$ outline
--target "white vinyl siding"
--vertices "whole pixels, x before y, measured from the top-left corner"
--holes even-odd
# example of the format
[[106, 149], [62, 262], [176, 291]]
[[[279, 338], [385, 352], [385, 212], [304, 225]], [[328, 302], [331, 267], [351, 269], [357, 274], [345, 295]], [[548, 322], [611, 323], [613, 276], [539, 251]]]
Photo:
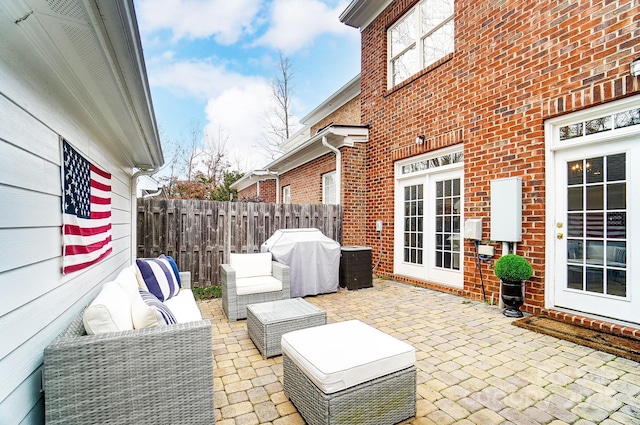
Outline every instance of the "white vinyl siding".
[[[44, 349], [94, 297], [104, 282], [113, 279], [122, 268], [130, 264], [132, 256], [132, 209], [130, 174], [131, 169], [118, 163], [110, 152], [109, 142], [90, 132], [84, 122], [75, 121], [65, 108], [43, 90], [38, 90], [23, 82], [19, 74], [0, 61], [3, 86], [0, 95], [0, 217], [0, 237], [3, 242], [0, 257], [0, 333], [2, 340], [0, 347], [0, 423], [44, 424], [44, 401], [41, 389], [41, 374]], [[105, 260], [83, 271], [62, 275], [61, 204], [60, 135], [68, 139], [85, 157], [112, 174], [112, 202], [113, 252]]]
[[415, 6], [388, 30], [388, 74], [389, 78], [388, 87], [391, 88], [404, 81], [413, 75], [454, 51], [454, 0], [423, 0]]

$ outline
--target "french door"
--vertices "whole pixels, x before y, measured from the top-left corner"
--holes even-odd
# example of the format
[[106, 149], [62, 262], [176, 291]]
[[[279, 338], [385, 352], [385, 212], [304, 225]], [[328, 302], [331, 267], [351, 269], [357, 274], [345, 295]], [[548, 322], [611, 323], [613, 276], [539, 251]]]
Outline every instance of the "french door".
[[640, 238], [640, 224], [637, 220], [640, 216], [640, 198], [637, 194], [640, 183], [640, 137], [631, 135], [622, 139], [559, 151], [554, 154], [555, 186], [555, 222], [552, 227], [554, 251], [553, 302], [556, 306], [629, 322], [640, 323], [640, 283], [638, 245]]
[[463, 284], [462, 237], [463, 205], [463, 169], [435, 171], [416, 177], [399, 181], [396, 193], [395, 256], [394, 260], [395, 273], [461, 288]]

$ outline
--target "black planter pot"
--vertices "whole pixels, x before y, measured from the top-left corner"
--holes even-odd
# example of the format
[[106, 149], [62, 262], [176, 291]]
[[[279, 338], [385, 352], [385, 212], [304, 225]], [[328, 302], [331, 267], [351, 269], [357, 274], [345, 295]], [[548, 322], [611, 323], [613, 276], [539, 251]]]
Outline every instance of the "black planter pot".
[[501, 281], [502, 289], [502, 300], [507, 307], [503, 312], [504, 315], [508, 317], [523, 317], [523, 314], [520, 309], [524, 302], [524, 282], [515, 282]]

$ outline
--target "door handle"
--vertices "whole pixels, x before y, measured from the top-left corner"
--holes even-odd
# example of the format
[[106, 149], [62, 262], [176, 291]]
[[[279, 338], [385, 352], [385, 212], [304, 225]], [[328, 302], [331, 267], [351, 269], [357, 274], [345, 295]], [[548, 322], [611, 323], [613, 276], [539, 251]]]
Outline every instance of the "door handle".
[[559, 239], [563, 239], [564, 236], [562, 232], [558, 232], [556, 236], [558, 240]]

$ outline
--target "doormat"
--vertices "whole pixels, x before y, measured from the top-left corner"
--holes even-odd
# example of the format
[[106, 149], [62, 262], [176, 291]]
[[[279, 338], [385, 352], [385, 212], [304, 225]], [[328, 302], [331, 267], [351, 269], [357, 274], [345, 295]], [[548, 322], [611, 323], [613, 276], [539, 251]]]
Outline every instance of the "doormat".
[[545, 316], [529, 316], [524, 318], [513, 321], [513, 325], [566, 340], [624, 358], [640, 362], [640, 340], [629, 338], [587, 328], [552, 319]]

